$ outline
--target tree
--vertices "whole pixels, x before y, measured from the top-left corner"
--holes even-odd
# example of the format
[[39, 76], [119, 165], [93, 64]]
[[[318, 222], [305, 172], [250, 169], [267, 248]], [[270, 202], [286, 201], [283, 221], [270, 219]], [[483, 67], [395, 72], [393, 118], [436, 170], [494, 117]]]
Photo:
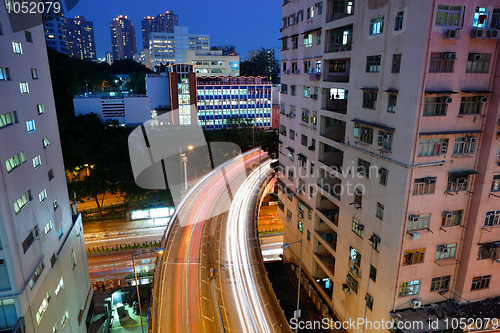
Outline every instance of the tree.
[[215, 46], [211, 47], [211, 50], [222, 50], [222, 55], [225, 56], [238, 56], [239, 54], [240, 53], [236, 51], [236, 47], [233, 45], [221, 45], [219, 46]]
[[252, 69], [253, 76], [263, 76], [272, 78], [273, 82], [277, 80], [280, 72], [280, 63], [276, 60], [273, 49], [267, 49], [261, 48], [261, 50], [258, 54], [253, 57], [251, 61]]

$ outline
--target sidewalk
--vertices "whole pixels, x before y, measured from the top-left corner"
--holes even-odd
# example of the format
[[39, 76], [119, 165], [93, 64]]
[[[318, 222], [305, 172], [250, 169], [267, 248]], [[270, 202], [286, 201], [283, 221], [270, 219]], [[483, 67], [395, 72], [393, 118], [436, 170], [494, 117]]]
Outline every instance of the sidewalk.
[[[284, 264], [281, 262], [264, 264], [274, 291], [289, 323], [293, 317], [297, 307], [297, 300], [298, 280], [291, 268], [291, 264]], [[321, 322], [322, 318], [314, 303], [312, 303], [306, 291], [301, 286], [300, 303], [301, 317], [300, 315], [299, 321], [307, 322], [305, 321]], [[326, 329], [299, 329], [298, 332], [323, 333], [333, 332]], [[340, 330], [337, 332], [346, 332]]]

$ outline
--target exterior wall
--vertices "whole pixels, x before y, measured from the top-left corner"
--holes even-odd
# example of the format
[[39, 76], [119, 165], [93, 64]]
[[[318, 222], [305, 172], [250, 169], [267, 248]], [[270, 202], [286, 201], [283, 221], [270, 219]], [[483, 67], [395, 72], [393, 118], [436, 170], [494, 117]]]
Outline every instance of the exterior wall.
[[239, 76], [240, 74], [239, 66], [240, 62], [239, 56], [223, 56], [221, 50], [213, 51], [207, 51], [185, 50], [183, 54], [183, 62], [195, 65], [195, 71], [197, 76]]
[[151, 119], [151, 103], [149, 97], [147, 96], [113, 97], [101, 97], [97, 95], [93, 96], [75, 96], [74, 101], [75, 115], [95, 113], [104, 121], [109, 120], [117, 120], [123, 125], [135, 125], [144, 123], [146, 121]]
[[[4, 32], [0, 37], [0, 67], [10, 69], [11, 80], [1, 81], [0, 98], [2, 102], [2, 114], [17, 111], [17, 121], [0, 128], [0, 141], [8, 143], [0, 148], [0, 226], [1, 234], [0, 259], [4, 260], [6, 269], [0, 270], [2, 285], [8, 280], [8, 286], [4, 286], [0, 292], [2, 315], [12, 302], [15, 308], [7, 326], [2, 316], [0, 329], [13, 327], [17, 321], [24, 320], [27, 332], [51, 332], [55, 324], [59, 332], [86, 332], [85, 320], [92, 291], [88, 272], [81, 219], [72, 219], [60, 144], [47, 55], [45, 49], [45, 36], [42, 26], [29, 29], [33, 42], [26, 41], [25, 32], [12, 33], [5, 9], [0, 9], [0, 20]], [[27, 160], [9, 172], [6, 167], [6, 161], [23, 151]], [[32, 199], [17, 214], [13, 204], [30, 189]], [[36, 314], [48, 292], [50, 296], [48, 306], [39, 323], [36, 319]], [[13, 54], [12, 41], [21, 42], [22, 54]], [[28, 134], [26, 122], [34, 119], [36, 129]], [[30, 283], [40, 262], [44, 267], [37, 279]], [[28, 82], [29, 92], [21, 95], [20, 82]], [[31, 232], [34, 238], [30, 245], [23, 248], [23, 242]], [[65, 285], [57, 296], [55, 290], [62, 276]], [[69, 320], [61, 328], [61, 319], [67, 310]], [[71, 271], [72, 253], [73, 249], [77, 264]], [[37, 69], [38, 79], [32, 79], [31, 69]], [[34, 164], [33, 159], [40, 155], [41, 165]], [[43, 138], [48, 138], [50, 145], [44, 148]], [[42, 104], [44, 112], [39, 114], [37, 104]], [[39, 196], [45, 189], [46, 198], [41, 201]], [[52, 267], [51, 258], [55, 260]]]
[[224, 128], [226, 123], [226, 119], [239, 116], [244, 119], [256, 118], [255, 126], [267, 129], [271, 127], [271, 97], [272, 85], [261, 78], [234, 78], [225, 78], [227, 82], [217, 81], [212, 81], [208, 78], [198, 78], [197, 95], [198, 117], [198, 124], [207, 130]]
[[[486, 91], [495, 91], [498, 83], [491, 84], [497, 58], [498, 40], [470, 38], [476, 3], [460, 1], [445, 4], [461, 6], [464, 23], [459, 39], [447, 39], [443, 37], [449, 27], [435, 26], [438, 2], [417, 3], [403, 0], [355, 2], [351, 15], [332, 15], [333, 1], [322, 1], [322, 14], [314, 1], [286, 2], [283, 7], [282, 50], [282, 82], [280, 132], [280, 162], [283, 169], [280, 215], [285, 222], [284, 243], [303, 240], [303, 267], [315, 280], [332, 279], [334, 290], [315, 285], [340, 319], [363, 318], [373, 320], [392, 320], [388, 312], [408, 308], [416, 298], [426, 304], [443, 301], [449, 298], [475, 300], [500, 295], [492, 260], [477, 260], [478, 243], [499, 241], [500, 237], [494, 226], [488, 234], [483, 227], [486, 211], [495, 210], [496, 197], [490, 196], [491, 183], [497, 167], [498, 149], [497, 127], [499, 100]], [[431, 53], [456, 52], [452, 73], [430, 73]], [[482, 115], [459, 115], [461, 97], [486, 95], [490, 100], [482, 106]], [[445, 116], [423, 116], [425, 99], [439, 96], [452, 97]], [[449, 139], [448, 150], [435, 156], [419, 157], [419, 142], [426, 139]], [[492, 54], [488, 74], [465, 73], [470, 53]], [[414, 180], [426, 177], [437, 177], [433, 194], [413, 195]], [[452, 191], [447, 187], [450, 173], [469, 172], [467, 190]], [[470, 154], [453, 153], [455, 138], [475, 137], [476, 147]], [[408, 231], [409, 215], [430, 214], [428, 227]], [[492, 274], [489, 289], [471, 292], [472, 277]], [[449, 292], [443, 295], [431, 289], [432, 279], [450, 275]], [[405, 252], [424, 248], [423, 262], [406, 265]], [[461, 222], [456, 225], [444, 225], [443, 213], [462, 210]], [[439, 246], [457, 244], [454, 256], [437, 260]], [[352, 29], [346, 43], [333, 44], [332, 33], [337, 29], [342, 31]], [[370, 35], [371, 19], [384, 16], [383, 33]], [[381, 55], [379, 72], [368, 72], [367, 57]], [[369, 162], [372, 172], [368, 178], [357, 172], [359, 159]], [[363, 105], [364, 93], [376, 93], [376, 107], [367, 108]], [[420, 284], [407, 295], [400, 295], [400, 287], [416, 279]], [[295, 245], [284, 253], [285, 258], [297, 261], [299, 246]], [[392, 73], [393, 55], [402, 54], [400, 72]], [[336, 60], [345, 60], [346, 73], [336, 73], [333, 64]], [[392, 135], [392, 143], [386, 147], [386, 136], [378, 145], [379, 130]], [[399, 11], [404, 11], [402, 29], [394, 30], [396, 17]], [[350, 257], [352, 247], [361, 255], [359, 268]], [[389, 110], [390, 94], [398, 96], [395, 111]], [[346, 100], [333, 96], [339, 92], [329, 89], [346, 89]], [[372, 144], [362, 133], [362, 128], [373, 131]], [[363, 193], [360, 205], [353, 192], [357, 186]], [[378, 269], [375, 281], [370, 278], [370, 265]], [[373, 297], [373, 309], [367, 308], [366, 295]], [[376, 217], [378, 203], [383, 205], [383, 216]], [[353, 219], [364, 225], [362, 229], [353, 229]], [[337, 233], [333, 246], [326, 233]], [[493, 13], [493, 1], [486, 1], [487, 11]], [[311, 46], [306, 46], [304, 36], [313, 36]], [[294, 22], [293, 18], [301, 9], [304, 17]], [[307, 19], [307, 10], [314, 7], [314, 17]], [[311, 61], [311, 71], [304, 69], [304, 60]], [[342, 193], [331, 193], [328, 189], [335, 185]], [[386, 185], [379, 172], [388, 172]], [[373, 249], [374, 240], [380, 239], [380, 248]], [[292, 39], [298, 37], [298, 45], [294, 49]], [[324, 148], [338, 150], [335, 155]], [[302, 168], [298, 154], [305, 162]], [[309, 86], [309, 95], [303, 92]]]
[[160, 107], [167, 109], [171, 108], [170, 95], [170, 91], [169, 78], [166, 74], [168, 73], [161, 73], [166, 75], [148, 74], [146, 77], [146, 90], [151, 102], [151, 109], [154, 110]]
[[158, 33], [152, 33], [149, 38], [149, 43], [151, 68], [155, 68], [155, 66], [162, 64], [183, 63], [183, 51], [188, 50], [209, 51], [210, 47], [209, 35], [194, 34], [190, 34], [187, 26], [174, 26], [174, 33], [168, 33], [164, 32]]

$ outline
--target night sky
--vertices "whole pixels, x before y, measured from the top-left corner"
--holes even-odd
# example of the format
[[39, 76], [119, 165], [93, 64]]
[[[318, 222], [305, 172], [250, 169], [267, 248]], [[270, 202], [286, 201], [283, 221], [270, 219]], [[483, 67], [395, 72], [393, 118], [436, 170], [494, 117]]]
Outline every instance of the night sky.
[[97, 55], [100, 58], [105, 56], [105, 52], [111, 52], [111, 46], [109, 22], [119, 15], [126, 15], [135, 24], [138, 53], [142, 48], [142, 41], [141, 20], [146, 16], [155, 16], [168, 10], [172, 11], [179, 16], [179, 25], [188, 26], [190, 33], [210, 34], [210, 46], [225, 44], [234, 44], [242, 60], [247, 59], [247, 52], [261, 47], [270, 48], [280, 45], [281, 9], [280, 1], [270, 0], [254, 0], [250, 1], [234, 0], [188, 0], [176, 1], [142, 0], [138, 1], [124, 0], [80, 0], [77, 6], [66, 14], [65, 17], [84, 16], [87, 21], [93, 21]]

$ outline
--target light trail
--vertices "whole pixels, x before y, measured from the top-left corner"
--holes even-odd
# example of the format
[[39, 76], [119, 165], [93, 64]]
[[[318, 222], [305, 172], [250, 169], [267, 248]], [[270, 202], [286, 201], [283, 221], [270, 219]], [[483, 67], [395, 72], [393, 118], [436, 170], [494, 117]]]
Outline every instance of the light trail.
[[271, 161], [267, 161], [262, 166], [263, 172], [259, 169], [254, 170], [248, 177], [237, 192], [231, 205], [228, 217], [228, 226], [226, 234], [226, 242], [227, 252], [230, 259], [230, 269], [231, 275], [236, 280], [232, 285], [233, 295], [236, 301], [237, 310], [242, 322], [242, 327], [245, 332], [273, 332], [269, 324], [261, 305], [262, 304], [252, 267], [252, 260], [249, 250], [249, 246], [252, 246], [252, 242], [248, 243], [249, 237], [248, 229], [255, 226], [249, 225], [245, 221], [253, 221], [253, 205], [255, 201], [255, 192], [258, 191], [261, 180], [262, 174], [268, 172]]

